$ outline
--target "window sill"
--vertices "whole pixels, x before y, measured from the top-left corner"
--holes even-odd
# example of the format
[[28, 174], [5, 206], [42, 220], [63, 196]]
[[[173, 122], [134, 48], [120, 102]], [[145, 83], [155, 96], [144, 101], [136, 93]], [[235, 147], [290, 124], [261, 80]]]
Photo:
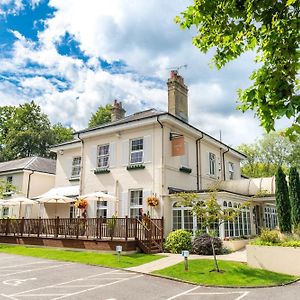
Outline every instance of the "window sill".
[[99, 174], [105, 174], [110, 173], [110, 170], [107, 168], [103, 169], [101, 168], [97, 168], [95, 169], [94, 170], [94, 174], [98, 175]]
[[133, 165], [128, 165], [127, 168], [128, 171], [140, 169], [145, 169], [145, 165], [143, 164], [131, 164]]
[[68, 179], [70, 180], [68, 181], [80, 181], [80, 177], [72, 177]]
[[193, 171], [191, 170], [193, 169], [186, 167], [183, 166], [179, 168], [179, 171], [185, 173], [189, 174]]

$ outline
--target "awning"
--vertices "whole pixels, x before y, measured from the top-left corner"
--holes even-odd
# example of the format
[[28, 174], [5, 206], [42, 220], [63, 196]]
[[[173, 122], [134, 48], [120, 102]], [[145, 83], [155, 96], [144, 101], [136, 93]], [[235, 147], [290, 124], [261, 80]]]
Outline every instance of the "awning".
[[40, 198], [47, 198], [60, 196], [71, 197], [77, 197], [79, 194], [79, 185], [75, 185], [73, 186], [69, 186], [53, 188], [51, 189], [47, 192], [38, 196], [34, 197], [35, 199]]

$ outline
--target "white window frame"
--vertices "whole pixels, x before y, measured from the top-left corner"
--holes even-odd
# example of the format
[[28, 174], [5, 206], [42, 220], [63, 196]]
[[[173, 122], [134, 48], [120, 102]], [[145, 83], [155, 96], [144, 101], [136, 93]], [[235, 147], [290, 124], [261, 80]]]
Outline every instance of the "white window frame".
[[76, 208], [74, 204], [75, 203], [70, 203], [69, 212], [69, 218], [72, 219], [76, 218]]
[[[144, 161], [144, 138], [142, 137], [139, 138], [131, 139], [129, 144], [130, 149], [129, 154], [129, 161], [131, 165], [138, 164], [142, 164]], [[133, 142], [141, 140], [142, 142], [142, 149], [134, 150], [132, 149], [133, 145]], [[132, 159], [132, 155], [137, 153], [142, 153], [140, 161], [133, 161]]]
[[212, 176], [216, 176], [216, 154], [215, 154], [211, 152], [210, 151], [208, 156], [209, 164], [209, 175]]
[[[71, 178], [78, 178], [80, 177], [81, 165], [81, 156], [77, 156], [73, 157], [72, 161]], [[74, 164], [74, 163], [77, 159], [79, 162], [80, 163]], [[78, 168], [78, 172], [77, 170]], [[75, 171], [76, 169], [76, 173]]]
[[[141, 217], [140, 211], [143, 209], [143, 201], [144, 193], [143, 189], [132, 189], [134, 190], [129, 190], [129, 213], [131, 218], [140, 217]], [[138, 202], [137, 204], [132, 201], [135, 197], [134, 195], [135, 193], [139, 193], [138, 196]], [[138, 215], [135, 214], [135, 215], [132, 214], [132, 210], [136, 210], [137, 209], [138, 211]]]
[[[195, 233], [195, 232], [197, 228], [197, 224], [196, 217], [190, 213], [191, 209], [191, 207], [180, 206], [176, 206], [177, 202], [174, 202], [172, 206], [172, 230], [181, 229], [183, 229], [193, 233]], [[174, 226], [174, 211], [179, 212], [180, 212], [180, 222], [179, 227], [175, 229]], [[192, 221], [192, 222], [189, 223], [185, 222], [186, 220], [185, 218], [186, 216], [191, 217]], [[192, 228], [189, 228], [188, 224], [192, 224]]]
[[234, 168], [234, 163], [232, 162], [228, 162], [229, 179], [232, 180], [234, 179], [234, 171], [235, 173]]
[[[105, 169], [109, 168], [110, 150], [110, 145], [108, 144], [102, 144], [97, 146], [97, 168], [101, 169]], [[107, 153], [101, 154], [101, 150], [99, 149], [107, 147]], [[102, 165], [101, 164], [101, 158], [103, 159], [107, 158], [107, 163]], [[104, 159], [103, 161], [105, 161]]]
[[102, 218], [107, 218], [108, 214], [108, 202], [106, 201], [102, 201], [98, 200], [96, 204], [96, 217], [99, 218], [102, 216]]

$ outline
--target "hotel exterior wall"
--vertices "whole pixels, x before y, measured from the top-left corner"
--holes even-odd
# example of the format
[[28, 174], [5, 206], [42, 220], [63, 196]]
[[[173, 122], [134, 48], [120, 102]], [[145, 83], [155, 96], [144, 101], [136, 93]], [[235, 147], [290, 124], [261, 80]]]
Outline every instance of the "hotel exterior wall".
[[44, 193], [54, 187], [55, 181], [55, 175], [53, 174], [49, 174], [37, 172], [32, 173], [30, 176], [31, 172], [26, 170], [23, 174], [23, 185], [24, 189], [22, 190], [26, 190], [26, 192], [23, 196], [27, 196], [28, 181], [30, 180], [29, 190], [29, 194], [28, 197], [30, 198], [35, 197]]
[[72, 166], [72, 162], [73, 158], [77, 156], [81, 156], [81, 144], [78, 144], [78, 147], [70, 149], [65, 149], [63, 150], [63, 154], [57, 153], [56, 171], [55, 182], [55, 187], [61, 187], [65, 186], [78, 185], [78, 181], [70, 181]]
[[[161, 148], [161, 130], [159, 125], [154, 123], [153, 125], [142, 128], [137, 126], [137, 128], [106, 135], [102, 135], [85, 139], [84, 146], [84, 155], [82, 179], [83, 194], [99, 191], [105, 191], [116, 196], [118, 203], [117, 208], [119, 212], [119, 216], [124, 216], [129, 214], [129, 190], [134, 189], [143, 189], [144, 195], [143, 211], [148, 211], [145, 201], [146, 196], [155, 193], [161, 195], [161, 163], [162, 159]], [[130, 170], [126, 170], [129, 163], [129, 151], [127, 159], [128, 163], [124, 157], [124, 153], [126, 153], [125, 147], [129, 147], [129, 141], [136, 138], [147, 138], [147, 145], [144, 145], [144, 156], [147, 151], [147, 160], [142, 164], [146, 167], [144, 169]], [[110, 153], [110, 158], [114, 157], [113, 162], [110, 162], [109, 173], [99, 174], [93, 174], [96, 167], [96, 157], [97, 145], [110, 144], [111, 149], [113, 148], [114, 153]], [[115, 206], [108, 207], [108, 214], [110, 215], [114, 213]], [[161, 215], [160, 207], [153, 212], [156, 216]], [[95, 209], [91, 209], [90, 214], [95, 213]]]

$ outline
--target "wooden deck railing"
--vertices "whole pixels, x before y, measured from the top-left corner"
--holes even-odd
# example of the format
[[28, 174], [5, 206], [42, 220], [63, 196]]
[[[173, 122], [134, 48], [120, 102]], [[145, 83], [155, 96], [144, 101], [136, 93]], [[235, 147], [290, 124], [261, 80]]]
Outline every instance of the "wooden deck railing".
[[117, 240], [126, 240], [130, 239], [147, 240], [162, 241], [163, 237], [163, 219], [148, 219], [147, 224], [136, 218], [101, 218], [72, 218], [74, 219], [57, 217], [52, 219], [0, 219], [0, 236], [35, 237], [60, 238], [91, 239], [108, 240], [106, 239]]

